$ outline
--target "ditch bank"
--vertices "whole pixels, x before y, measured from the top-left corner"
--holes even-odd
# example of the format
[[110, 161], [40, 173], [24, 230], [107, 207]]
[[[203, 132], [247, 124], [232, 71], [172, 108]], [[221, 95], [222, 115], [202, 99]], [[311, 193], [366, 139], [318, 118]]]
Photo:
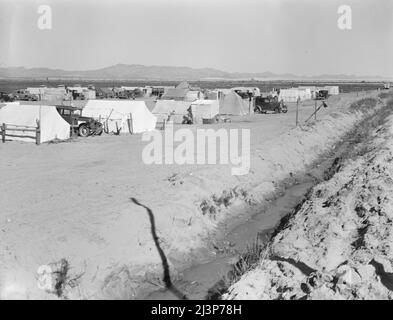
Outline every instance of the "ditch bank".
[[[329, 170], [337, 161], [338, 155], [343, 154], [348, 146], [345, 142], [356, 132], [357, 128], [362, 127], [373, 118], [375, 111], [382, 112], [379, 108], [385, 105], [374, 97], [360, 100], [349, 107], [347, 111], [333, 114], [330, 119], [323, 119], [313, 125], [294, 129], [298, 132], [303, 132], [303, 140], [297, 144], [293, 140], [297, 134], [293, 133], [281, 138], [281, 143], [287, 144], [289, 150], [278, 152], [272, 152], [267, 156], [276, 157], [279, 162], [275, 164], [282, 168], [273, 173], [277, 176], [283, 175], [279, 183], [271, 182], [269, 189], [265, 184], [261, 189], [261, 183], [257, 184], [255, 188], [244, 188], [246, 196], [245, 202], [250, 204], [249, 208], [242, 207], [243, 211], [235, 210], [227, 210], [226, 220], [218, 222], [215, 232], [206, 240], [207, 246], [199, 252], [199, 256], [194, 252], [195, 259], [189, 264], [176, 268], [182, 272], [172, 273], [173, 279], [169, 288], [163, 283], [157, 282], [153, 285], [141, 286], [138, 299], [169, 299], [186, 297], [195, 299], [216, 298], [228, 285], [233, 279], [233, 265], [238, 266], [239, 257], [245, 250], [259, 252], [282, 217], [288, 214], [300, 202], [304, 201], [305, 196], [310, 188], [330, 175]], [[221, 198], [217, 197], [211, 203], [219, 203], [218, 208], [212, 210], [213, 213], [222, 212], [226, 207], [223, 201], [216, 201]], [[291, 151], [295, 151], [292, 159], [285, 165], [285, 158]], [[300, 157], [297, 167], [292, 169], [299, 155]], [[262, 188], [275, 191], [261, 193]], [[316, 140], [325, 139], [317, 145]], [[312, 149], [313, 153], [307, 153], [307, 149]], [[311, 147], [310, 140], [314, 143]], [[265, 173], [265, 178], [270, 172]], [[226, 279], [228, 275], [231, 280]], [[287, 142], [292, 139], [292, 143]]]
[[343, 153], [335, 158], [330, 168], [326, 173], [327, 180], [316, 185], [311, 189], [306, 198], [290, 215], [283, 219], [265, 247], [259, 251], [252, 252], [253, 261], [226, 282], [231, 284], [221, 298], [228, 299], [393, 299], [393, 217], [392, 213], [393, 203], [393, 101], [389, 101], [387, 105], [374, 115], [363, 121], [342, 142]]

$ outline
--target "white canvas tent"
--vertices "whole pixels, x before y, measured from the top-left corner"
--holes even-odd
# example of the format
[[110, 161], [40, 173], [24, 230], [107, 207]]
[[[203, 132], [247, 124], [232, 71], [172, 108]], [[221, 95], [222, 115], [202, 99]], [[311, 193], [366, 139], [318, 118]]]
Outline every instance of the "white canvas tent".
[[322, 88], [319, 89], [323, 90], [327, 90], [329, 91], [329, 95], [338, 95], [339, 93], [339, 86], [326, 86]]
[[302, 101], [307, 100], [312, 98], [311, 89], [309, 88], [291, 88], [287, 89], [281, 89], [280, 92], [279, 96], [279, 100], [283, 100], [285, 102], [296, 102], [298, 98]]
[[158, 100], [152, 112], [157, 118], [157, 122], [162, 122], [167, 119], [171, 113], [171, 120], [175, 123], [182, 123], [183, 119], [183, 116], [187, 115], [192, 102], [185, 101], [167, 100]]
[[[109, 132], [116, 132], [118, 128], [121, 133], [131, 132], [134, 133], [140, 133], [146, 131], [154, 130], [156, 125], [156, 118], [148, 109], [144, 101], [129, 101], [107, 100], [88, 100], [81, 113], [85, 116], [92, 117], [108, 126], [107, 127]], [[130, 123], [133, 128], [128, 128]]]
[[231, 115], [245, 115], [249, 113], [249, 107], [238, 94], [232, 91], [230, 91], [222, 97], [219, 101], [219, 112], [220, 114]]
[[187, 92], [184, 100], [187, 101], [194, 101], [203, 98], [203, 93], [201, 91], [197, 91], [191, 90]]
[[300, 89], [304, 89], [309, 90], [310, 94], [310, 99], [314, 99], [316, 96], [316, 92], [317, 94], [318, 88], [315, 86], [301, 86], [297, 87]]
[[203, 119], [211, 119], [219, 113], [219, 101], [217, 100], [197, 100], [193, 102], [192, 101], [191, 108], [194, 123], [203, 123]]
[[[40, 126], [40, 143], [50, 141], [56, 139], [64, 140], [70, 138], [70, 126], [59, 114], [54, 106], [40, 105], [21, 105], [18, 103], [8, 103], [0, 109], [0, 124], [4, 123], [8, 125], [35, 127], [37, 126], [37, 120], [39, 120]], [[35, 142], [35, 139], [20, 137], [16, 137], [6, 136], [7, 139], [20, 141]], [[13, 132], [12, 130], [7, 130], [6, 134], [23, 135], [31, 136], [36, 133], [30, 132], [25, 133], [18, 131]]]

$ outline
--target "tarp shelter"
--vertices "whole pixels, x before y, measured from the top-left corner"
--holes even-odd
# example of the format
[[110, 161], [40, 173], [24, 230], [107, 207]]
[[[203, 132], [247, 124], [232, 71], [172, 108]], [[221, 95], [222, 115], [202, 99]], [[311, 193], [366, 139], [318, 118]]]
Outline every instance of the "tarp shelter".
[[28, 93], [37, 95], [38, 96], [42, 96], [47, 88], [45, 87], [28, 87], [26, 90]]
[[[154, 130], [156, 125], [156, 118], [148, 109], [144, 101], [132, 101], [128, 100], [124, 101], [114, 100], [88, 100], [82, 111], [82, 115], [94, 118], [105, 124], [109, 132], [115, 132], [119, 129], [121, 133], [131, 132], [134, 133], [140, 133], [146, 131]], [[131, 127], [128, 127], [130, 123]]]
[[301, 89], [305, 89], [310, 91], [310, 99], [314, 99], [316, 96], [316, 92], [317, 94], [318, 88], [315, 86], [300, 86], [297, 88]]
[[222, 97], [219, 101], [219, 112], [220, 114], [231, 115], [241, 115], [241, 116], [245, 115], [249, 113], [249, 107], [238, 94], [232, 91], [230, 91]]
[[219, 94], [218, 90], [206, 90], [205, 93], [205, 98], [211, 100], [217, 100], [219, 98]]
[[197, 100], [193, 102], [192, 101], [191, 108], [194, 123], [203, 123], [203, 119], [210, 119], [214, 118], [218, 113], [219, 115], [219, 101], [217, 100]]
[[175, 123], [182, 123], [183, 119], [183, 116], [188, 115], [188, 110], [191, 106], [191, 102], [184, 101], [166, 100], [158, 100], [152, 112], [157, 118], [158, 123], [168, 119], [168, 115], [171, 115], [171, 120]]
[[83, 89], [82, 94], [84, 98], [84, 99], [88, 100], [92, 99], [96, 99], [96, 92], [95, 90], [87, 89]]
[[[33, 127], [37, 127], [37, 120], [40, 120], [40, 143], [50, 141], [56, 139], [64, 140], [70, 138], [70, 126], [58, 113], [55, 106], [37, 105], [21, 105], [18, 103], [9, 103], [0, 109], [0, 124], [4, 123], [8, 125], [12, 125]], [[6, 130], [7, 134], [22, 135], [31, 136], [36, 134], [33, 132], [28, 132], [24, 133], [19, 131]], [[7, 139], [20, 141], [35, 142], [35, 139], [19, 137], [14, 137], [6, 136]]]
[[67, 97], [67, 93], [65, 88], [45, 88], [43, 94], [41, 95], [41, 99], [44, 100], [48, 101], [62, 99], [66, 99], [71, 97]]
[[164, 94], [162, 97], [163, 100], [176, 100], [178, 101], [185, 100], [186, 97], [189, 90], [190, 89], [173, 88], [169, 88]]
[[280, 102], [282, 100], [285, 102], [296, 102], [298, 98], [300, 101], [311, 99], [311, 92], [310, 88], [304, 88], [306, 89], [300, 88], [290, 88], [286, 89], [281, 89], [280, 91], [279, 98]]
[[187, 92], [185, 97], [185, 101], [193, 101], [198, 100], [203, 98], [203, 93], [201, 91], [191, 90]]
[[339, 86], [326, 86], [322, 88], [319, 89], [323, 90], [327, 90], [329, 91], [329, 95], [338, 95], [339, 93]]

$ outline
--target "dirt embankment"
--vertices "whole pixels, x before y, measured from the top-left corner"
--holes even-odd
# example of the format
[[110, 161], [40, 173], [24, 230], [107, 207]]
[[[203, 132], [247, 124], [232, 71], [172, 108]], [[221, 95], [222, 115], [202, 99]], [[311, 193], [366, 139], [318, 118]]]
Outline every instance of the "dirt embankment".
[[387, 107], [362, 125], [348, 141], [348, 153], [337, 159], [331, 169], [327, 174], [328, 180], [319, 184], [312, 189], [307, 199], [295, 213], [282, 224], [255, 268], [243, 275], [240, 280], [233, 284], [223, 298], [230, 299], [393, 299], [393, 144], [393, 101], [389, 100]]

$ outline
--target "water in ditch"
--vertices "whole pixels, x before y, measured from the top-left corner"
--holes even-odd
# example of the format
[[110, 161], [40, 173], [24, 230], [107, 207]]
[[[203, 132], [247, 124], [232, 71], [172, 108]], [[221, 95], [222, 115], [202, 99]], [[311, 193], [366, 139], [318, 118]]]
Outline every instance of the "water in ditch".
[[[282, 195], [276, 198], [266, 209], [259, 212], [246, 221], [232, 229], [224, 236], [225, 242], [231, 244], [231, 250], [212, 258], [207, 262], [195, 264], [183, 271], [181, 279], [173, 283], [175, 288], [190, 299], [205, 299], [211, 296], [211, 291], [220, 280], [232, 270], [233, 264], [237, 262], [240, 254], [246, 250], [249, 244], [255, 242], [266, 243], [282, 218], [291, 212], [297, 205], [303, 201], [310, 189], [324, 179], [329, 179], [344, 160], [359, 152], [363, 142], [369, 138], [372, 131], [391, 111], [385, 108], [382, 111], [366, 118], [344, 137], [341, 142], [323, 156], [309, 168], [306, 174], [290, 179], [291, 183], [284, 191]], [[159, 289], [139, 298], [153, 300], [157, 299], [164, 300], [178, 299], [171, 289]]]
[[[302, 181], [286, 189], [284, 195], [274, 200], [266, 210], [255, 215], [245, 222], [237, 226], [225, 235], [225, 242], [230, 243], [231, 250], [214, 258], [207, 262], [195, 265], [183, 271], [181, 279], [174, 282], [174, 286], [190, 299], [205, 299], [209, 291], [213, 286], [217, 282], [231, 270], [232, 266], [237, 260], [239, 254], [245, 250], [249, 244], [257, 239], [257, 241], [264, 242], [268, 239], [270, 234], [278, 224], [282, 217], [292, 210], [304, 197], [307, 192], [316, 182], [315, 176], [307, 175]], [[158, 299], [162, 300], [179, 298], [171, 291], [166, 289], [160, 289], [143, 297], [143, 299]]]

